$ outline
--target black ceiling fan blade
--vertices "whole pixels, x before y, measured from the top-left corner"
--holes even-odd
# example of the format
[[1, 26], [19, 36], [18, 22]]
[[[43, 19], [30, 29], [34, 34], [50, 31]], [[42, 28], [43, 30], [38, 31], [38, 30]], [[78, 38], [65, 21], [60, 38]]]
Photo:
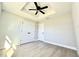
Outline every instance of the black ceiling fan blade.
[[46, 13], [40, 10], [39, 11], [44, 14]]
[[31, 10], [38, 10], [36, 9], [28, 9]]
[[36, 11], [35, 15], [37, 15], [38, 11]]
[[43, 7], [39, 9], [45, 9], [49, 7], [47, 6]]
[[38, 5], [37, 2], [34, 2], [34, 3], [37, 9]]

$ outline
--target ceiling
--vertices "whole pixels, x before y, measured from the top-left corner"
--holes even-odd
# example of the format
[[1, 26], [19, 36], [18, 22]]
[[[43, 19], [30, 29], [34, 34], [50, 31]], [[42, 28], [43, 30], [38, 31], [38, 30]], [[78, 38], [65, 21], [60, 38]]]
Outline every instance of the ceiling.
[[[45, 14], [42, 14], [42, 13], [38, 12], [38, 15], [35, 15], [35, 11], [29, 11], [28, 9], [31, 9], [32, 7], [34, 9], [35, 7], [33, 2], [26, 2], [26, 3], [25, 2], [5, 2], [3, 3], [3, 9], [9, 12], [13, 13], [19, 16], [24, 17], [24, 18], [28, 18], [35, 21], [41, 21], [41, 20], [44, 20], [44, 18], [49, 17], [51, 15], [53, 16], [53, 15], [59, 14], [60, 15], [60, 14], [65, 14], [65, 13], [68, 13], [71, 12], [71, 8], [72, 8], [72, 3], [69, 2], [38, 2], [38, 3], [40, 6], [48, 6], [48, 8], [46, 10], [43, 10], [45, 12]], [[25, 8], [25, 9], [22, 8]], [[25, 10], [26, 9], [26, 10]]]

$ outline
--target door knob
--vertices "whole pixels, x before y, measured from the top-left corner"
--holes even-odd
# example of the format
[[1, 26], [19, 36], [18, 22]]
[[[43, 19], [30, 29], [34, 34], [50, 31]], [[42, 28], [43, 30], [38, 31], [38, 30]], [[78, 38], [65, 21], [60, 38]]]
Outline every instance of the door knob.
[[31, 34], [29, 31], [27, 34]]

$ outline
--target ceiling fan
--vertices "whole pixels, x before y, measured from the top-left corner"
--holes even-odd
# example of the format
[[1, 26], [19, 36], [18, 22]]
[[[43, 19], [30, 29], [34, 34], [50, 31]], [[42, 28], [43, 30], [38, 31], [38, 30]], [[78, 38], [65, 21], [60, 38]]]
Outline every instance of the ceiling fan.
[[36, 9], [28, 9], [31, 10], [36, 11], [35, 15], [37, 15], [38, 11], [39, 11], [43, 14], [44, 14], [46, 13], [41, 10], [45, 9], [49, 7], [47, 6], [42, 7], [38, 6], [37, 2], [34, 2], [34, 3], [36, 7]]

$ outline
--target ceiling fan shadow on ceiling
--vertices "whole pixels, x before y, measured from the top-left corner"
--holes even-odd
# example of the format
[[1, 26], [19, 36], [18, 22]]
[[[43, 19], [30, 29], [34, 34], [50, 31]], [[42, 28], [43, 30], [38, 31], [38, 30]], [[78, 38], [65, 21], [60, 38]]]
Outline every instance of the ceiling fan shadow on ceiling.
[[41, 10], [48, 8], [48, 6], [41, 7], [36, 3], [38, 2], [34, 2], [34, 3], [36, 7], [36, 9], [30, 9], [28, 10], [36, 11], [35, 15], [37, 15], [39, 11], [40, 12], [43, 14], [44, 14], [46, 13]]

